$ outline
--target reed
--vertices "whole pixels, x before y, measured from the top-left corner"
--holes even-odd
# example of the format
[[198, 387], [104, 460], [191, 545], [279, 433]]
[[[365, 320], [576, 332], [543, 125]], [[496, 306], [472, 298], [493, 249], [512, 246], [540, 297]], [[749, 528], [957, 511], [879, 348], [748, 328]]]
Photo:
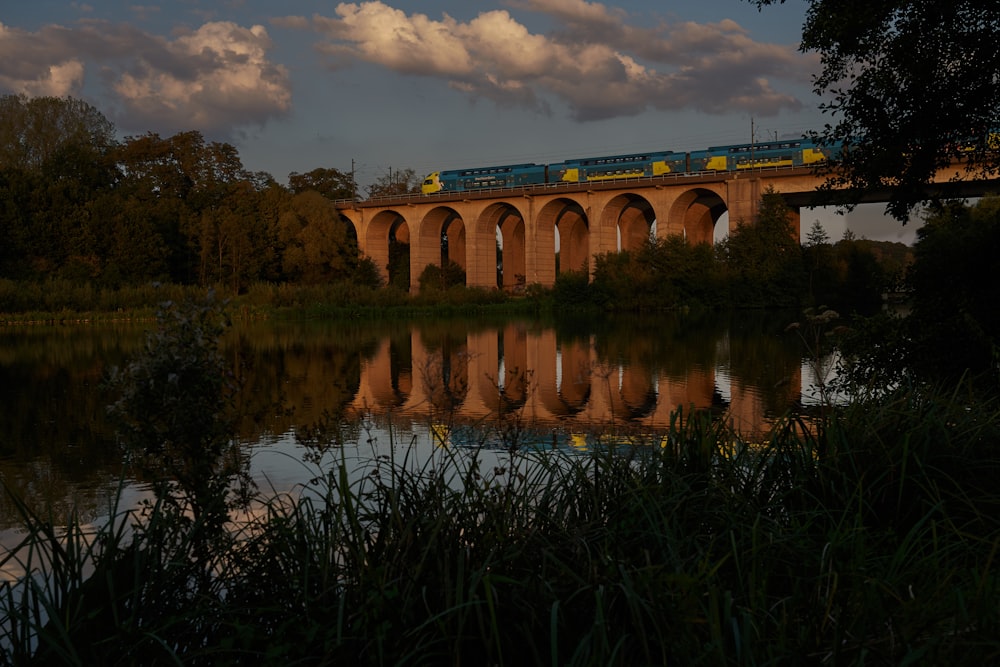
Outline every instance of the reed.
[[130, 532], [121, 530], [122, 518], [92, 536], [71, 521], [63, 532], [26, 512], [20, 564], [33, 575], [3, 588], [0, 602], [2, 664], [33, 664], [52, 655], [65, 664], [443, 664], [466, 665], [802, 664], [993, 664], [1000, 658], [999, 492], [994, 482], [1000, 469], [1000, 413], [994, 403], [923, 389], [901, 389], [876, 401], [861, 401], [830, 411], [819, 425], [790, 418], [752, 443], [707, 416], [678, 411], [669, 432], [652, 437], [612, 433], [584, 454], [526, 448], [515, 425], [504, 430], [502, 463], [486, 466], [479, 446], [442, 448], [428, 461], [380, 456], [359, 470], [342, 444], [311, 430], [316, 479], [293, 495], [259, 494], [255, 510], [231, 526], [233, 539], [219, 542], [210, 559], [193, 558], [189, 524], [156, 509]]

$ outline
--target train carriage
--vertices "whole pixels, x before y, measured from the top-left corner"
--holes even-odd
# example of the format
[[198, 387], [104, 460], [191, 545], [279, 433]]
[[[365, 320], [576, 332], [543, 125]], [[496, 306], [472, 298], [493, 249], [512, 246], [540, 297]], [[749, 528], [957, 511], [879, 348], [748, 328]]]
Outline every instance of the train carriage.
[[834, 150], [824, 148], [809, 140], [791, 140], [712, 147], [706, 150], [690, 152], [690, 171], [734, 171], [770, 167], [790, 167], [805, 166], [828, 159], [834, 155]]
[[470, 191], [524, 186], [548, 183], [609, 181], [620, 179], [657, 176], [675, 173], [692, 173], [718, 171], [736, 171], [769, 167], [791, 167], [806, 166], [837, 157], [840, 151], [840, 145], [824, 147], [808, 139], [800, 139], [713, 147], [703, 150], [687, 152], [661, 151], [648, 153], [575, 159], [549, 165], [523, 164], [434, 172], [425, 179], [421, 189], [424, 194], [446, 191]]
[[546, 182], [547, 166], [530, 163], [435, 172], [426, 177], [421, 188], [422, 194], [431, 194], [442, 191], [471, 191], [541, 184]]
[[672, 151], [664, 151], [642, 154], [598, 157], [568, 160], [558, 164], [550, 165], [550, 182], [582, 182], [612, 180], [626, 178], [658, 176], [669, 173], [684, 172], [686, 168], [686, 157], [684, 153], [676, 153]]

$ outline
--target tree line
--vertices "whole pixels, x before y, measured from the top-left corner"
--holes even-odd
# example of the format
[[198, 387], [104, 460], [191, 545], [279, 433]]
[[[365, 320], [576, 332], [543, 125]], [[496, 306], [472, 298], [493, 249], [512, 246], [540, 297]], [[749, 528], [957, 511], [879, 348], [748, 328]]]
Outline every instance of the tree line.
[[[187, 285], [221, 285], [235, 295], [257, 282], [321, 284], [343, 281], [375, 287], [380, 284], [380, 269], [360, 255], [354, 227], [340, 216], [332, 201], [357, 197], [358, 188], [352, 174], [327, 167], [289, 175], [287, 187], [267, 173], [247, 171], [233, 145], [207, 140], [195, 130], [164, 137], [152, 132], [117, 141], [113, 124], [91, 105], [72, 98], [8, 96], [0, 98], [0, 278], [25, 281], [58, 278], [109, 289], [158, 281]], [[800, 255], [798, 242], [782, 223], [781, 201], [764, 206], [760, 224], [743, 227], [717, 248], [688, 246], [679, 239], [659, 240], [641, 252], [598, 258], [594, 279], [606, 302], [667, 305], [693, 298], [708, 305], [786, 305], [801, 298], [801, 284], [812, 283], [818, 294], [838, 292], [848, 282], [866, 301], [883, 290], [884, 276], [860, 242], [841, 242], [830, 257], [821, 243], [791, 265], [789, 260]], [[396, 170], [366, 189], [368, 196], [400, 194], [420, 187], [412, 170]], [[730, 270], [702, 275], [713, 260], [720, 260]], [[720, 290], [720, 280], [737, 288]], [[421, 284], [449, 282], [446, 277]], [[648, 283], [648, 289], [630, 289]]]
[[789, 220], [789, 210], [781, 195], [769, 190], [764, 194], [758, 217], [753, 223], [741, 221], [727, 237], [715, 245], [690, 243], [680, 236], [649, 240], [636, 250], [600, 254], [595, 261], [592, 281], [585, 271], [562, 273], [556, 285], [556, 302], [592, 305], [612, 310], [653, 311], [668, 308], [762, 308], [831, 305], [853, 312], [871, 312], [880, 308], [887, 295], [906, 291], [905, 276], [914, 256], [913, 249], [903, 244], [860, 239], [848, 231], [842, 239], [833, 242], [817, 220], [802, 245]]
[[[113, 124], [92, 106], [74, 98], [0, 96], [0, 278], [23, 280], [60, 278], [112, 288], [155, 281], [205, 285], [220, 284], [238, 293], [256, 280], [314, 284], [345, 280], [377, 285], [380, 275], [370, 261], [360, 258], [354, 228], [338, 215], [332, 200], [355, 197], [358, 188], [351, 174], [328, 168], [290, 174], [288, 187], [278, 183], [269, 173], [247, 171], [233, 145], [207, 140], [195, 130], [164, 137], [151, 132], [117, 141]], [[398, 170], [367, 188], [370, 196], [393, 194], [418, 187], [412, 170]]]

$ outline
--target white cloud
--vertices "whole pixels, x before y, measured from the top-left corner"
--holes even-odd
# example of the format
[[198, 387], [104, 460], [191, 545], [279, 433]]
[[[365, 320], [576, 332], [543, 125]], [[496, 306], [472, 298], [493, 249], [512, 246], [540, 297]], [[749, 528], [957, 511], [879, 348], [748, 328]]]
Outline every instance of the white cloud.
[[287, 111], [292, 103], [287, 72], [283, 66], [270, 64], [265, 55], [271, 43], [263, 26], [244, 28], [229, 22], [213, 22], [164, 45], [172, 61], [186, 65], [181, 71], [170, 71], [156, 66], [153, 59], [140, 57], [135, 65], [121, 76], [113, 88], [131, 115], [152, 121], [156, 124], [178, 122], [181, 127], [216, 128], [253, 123]]
[[97, 21], [82, 21], [72, 28], [48, 24], [34, 33], [0, 26], [0, 90], [31, 95], [80, 96], [86, 83], [86, 75], [98, 67], [100, 76], [117, 100], [117, 113], [102, 109], [125, 129], [171, 131], [195, 129], [216, 134], [229, 133], [239, 126], [261, 124], [290, 110], [291, 91], [287, 69], [268, 60], [271, 43], [266, 29], [258, 25], [247, 28], [228, 22], [211, 22], [168, 39], [126, 25]]
[[[673, 110], [691, 109], [712, 113], [741, 111], [767, 115], [802, 107], [796, 96], [777, 90], [772, 82], [783, 81], [798, 84], [808, 80], [816, 61], [798, 53], [794, 46], [757, 43], [733, 20], [712, 24], [679, 23], [648, 27], [629, 25], [627, 13], [583, 0], [508, 0], [511, 7], [545, 14], [559, 21], [561, 28], [546, 35], [533, 33], [506, 10], [487, 11], [464, 23], [444, 14], [439, 21], [418, 13], [409, 15], [378, 0], [337, 5], [334, 17], [313, 16], [311, 26], [327, 38], [318, 47], [338, 68], [353, 61], [373, 63], [403, 74], [442, 78], [470, 96], [488, 98], [502, 105], [522, 105], [546, 111], [558, 100], [580, 121], [634, 115], [649, 109]], [[289, 16], [279, 24], [301, 28], [305, 20]]]
[[0, 23], [0, 87], [16, 94], [63, 96], [72, 94], [79, 90], [83, 81], [83, 65], [67, 48], [49, 48], [39, 45], [32, 35], [16, 28], [11, 28]]

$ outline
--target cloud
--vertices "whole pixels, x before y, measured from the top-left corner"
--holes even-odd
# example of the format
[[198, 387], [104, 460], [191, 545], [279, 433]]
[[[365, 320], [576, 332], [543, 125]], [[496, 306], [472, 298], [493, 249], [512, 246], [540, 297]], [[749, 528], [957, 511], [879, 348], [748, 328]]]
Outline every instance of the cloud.
[[214, 134], [229, 134], [240, 126], [261, 124], [290, 110], [291, 91], [287, 69], [268, 60], [271, 42], [264, 26], [243, 27], [230, 22], [211, 22], [168, 39], [148, 33], [132, 26], [85, 19], [72, 27], [48, 25], [33, 33], [0, 25], [0, 90], [31, 95], [82, 96], [87, 74], [94, 69], [113, 96], [115, 109], [107, 112], [121, 128], [140, 130], [173, 131], [195, 129]]
[[[650, 109], [669, 110], [691, 109], [711, 113], [737, 111], [768, 115], [803, 106], [799, 99], [775, 86], [776, 81], [798, 84], [808, 81], [816, 65], [814, 58], [798, 53], [795, 46], [754, 42], [738, 24], [729, 20], [711, 24], [665, 23], [652, 27], [632, 25], [627, 12], [584, 0], [507, 0], [508, 7], [551, 16], [560, 26], [548, 34], [533, 33], [507, 10], [486, 11], [464, 23], [444, 13], [438, 21], [418, 12], [409, 15], [378, 0], [358, 3], [339, 3], [334, 17], [314, 16], [308, 24], [326, 38], [317, 46], [335, 68], [358, 62], [373, 63], [403, 74], [440, 78], [473, 98], [487, 98], [503, 106], [518, 105], [545, 111], [560, 101], [578, 121], [634, 115]], [[303, 17], [286, 17], [275, 22], [288, 27], [304, 27], [307, 23]]]

